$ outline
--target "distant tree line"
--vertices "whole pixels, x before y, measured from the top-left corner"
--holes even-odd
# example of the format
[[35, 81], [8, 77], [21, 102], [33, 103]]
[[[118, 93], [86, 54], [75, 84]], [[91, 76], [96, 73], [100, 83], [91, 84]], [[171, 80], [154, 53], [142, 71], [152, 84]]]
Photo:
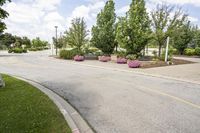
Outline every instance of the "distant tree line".
[[31, 49], [32, 48], [44, 48], [48, 46], [48, 42], [47, 41], [43, 41], [38, 37], [34, 39], [30, 40], [28, 37], [24, 37], [14, 36], [13, 35], [9, 33], [4, 33], [6, 34], [2, 34], [0, 37], [0, 48], [3, 49], [19, 48]]
[[20, 49], [30, 49], [34, 50], [34, 51], [43, 49], [47, 47], [48, 46], [48, 42], [42, 40], [38, 37], [32, 40], [31, 40], [27, 37], [25, 37], [15, 36], [9, 33], [4, 33], [3, 35], [3, 31], [6, 29], [6, 25], [3, 21], [4, 19], [8, 17], [9, 13], [3, 9], [2, 8], [3, 5], [7, 2], [11, 2], [11, 0], [0, 0], [0, 49], [14, 49], [16, 48], [21, 51]]

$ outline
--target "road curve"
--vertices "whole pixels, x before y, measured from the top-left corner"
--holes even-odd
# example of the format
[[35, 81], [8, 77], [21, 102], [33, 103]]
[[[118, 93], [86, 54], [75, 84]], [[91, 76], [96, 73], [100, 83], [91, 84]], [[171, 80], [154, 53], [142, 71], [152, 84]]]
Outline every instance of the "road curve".
[[136, 74], [137, 73], [127, 73], [105, 69], [94, 68], [70, 63], [70, 61], [60, 60], [48, 57], [48, 53], [42, 52], [37, 53], [33, 53], [22, 55], [9, 55], [4, 53], [0, 53], [0, 72], [24, 77], [38, 82], [50, 88], [70, 102], [98, 133], [161, 133], [165, 132], [172, 133], [196, 133], [200, 132], [200, 85], [165, 79]]

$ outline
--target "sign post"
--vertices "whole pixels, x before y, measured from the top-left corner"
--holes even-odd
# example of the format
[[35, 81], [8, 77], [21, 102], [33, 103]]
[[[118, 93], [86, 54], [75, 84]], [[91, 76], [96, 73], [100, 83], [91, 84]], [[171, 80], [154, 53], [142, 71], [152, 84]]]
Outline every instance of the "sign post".
[[165, 54], [165, 62], [169, 61], [168, 60], [168, 56], [169, 46], [169, 42], [170, 38], [168, 36], [167, 38], [167, 42]]

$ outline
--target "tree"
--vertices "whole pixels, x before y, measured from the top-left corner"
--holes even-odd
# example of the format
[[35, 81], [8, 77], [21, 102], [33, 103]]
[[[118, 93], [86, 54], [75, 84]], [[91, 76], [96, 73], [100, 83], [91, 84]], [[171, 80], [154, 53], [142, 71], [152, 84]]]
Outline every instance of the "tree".
[[87, 37], [88, 33], [87, 29], [86, 24], [83, 18], [76, 18], [72, 20], [72, 25], [69, 29], [69, 30], [65, 32], [66, 36], [65, 38], [68, 45], [70, 45], [70, 46], [78, 49], [78, 51], [81, 51], [82, 46], [86, 44], [88, 41]]
[[[64, 40], [65, 40], [64, 37], [60, 37], [59, 39], [58, 37], [57, 44], [57, 48], [61, 49], [61, 47], [62, 49], [65, 43]], [[51, 38], [53, 39], [53, 44], [56, 45], [56, 38], [55, 37]]]
[[159, 47], [159, 58], [161, 55], [161, 51], [162, 47], [165, 43], [165, 41], [169, 35], [170, 38], [172, 34], [173, 35], [174, 30], [181, 26], [187, 17], [187, 15], [182, 12], [181, 8], [177, 8], [173, 6], [165, 5], [167, 4], [163, 4], [161, 5], [157, 5], [157, 6], [156, 10], [152, 11], [151, 14], [152, 19], [152, 23], [154, 34], [154, 39], [156, 40], [157, 44]]
[[92, 31], [92, 37], [91, 41], [92, 45], [100, 49], [103, 53], [108, 54], [112, 54], [114, 50], [115, 46], [115, 23], [116, 17], [114, 4], [113, 0], [108, 0], [103, 10], [98, 14], [97, 18], [97, 22], [96, 26], [93, 26]]
[[42, 47], [42, 42], [39, 37], [36, 37], [36, 38], [32, 40], [32, 47], [37, 48]]
[[7, 13], [3, 8], [2, 10], [2, 6], [8, 1], [9, 2], [11, 2], [11, 0], [0, 0], [0, 34], [6, 29], [6, 25], [5, 24], [3, 21], [3, 19], [7, 18], [9, 14], [8, 15], [8, 11]]
[[23, 42], [22, 38], [18, 36], [13, 36], [15, 37], [15, 41], [14, 46], [15, 47], [21, 48], [23, 44]]
[[11, 47], [12, 46], [10, 45], [15, 43], [15, 38], [12, 34], [8, 33], [4, 33], [6, 34], [2, 34], [0, 37], [0, 43], [1, 45], [6, 47], [7, 48]]
[[194, 32], [194, 34], [193, 43], [194, 43], [196, 47], [200, 47], [200, 29], [198, 29], [198, 26], [196, 26], [193, 32]]
[[174, 37], [173, 35], [174, 44], [174, 48], [176, 48], [181, 55], [185, 52], [184, 51], [188, 46], [188, 45], [192, 40], [194, 35], [193, 33], [192, 26], [191, 26], [189, 21], [188, 21], [183, 24], [183, 25], [176, 29], [176, 31], [174, 31]]
[[119, 44], [122, 48], [126, 49], [127, 54], [132, 54], [139, 55], [140, 53], [145, 47], [150, 39], [150, 32], [151, 34], [150, 25], [150, 21], [148, 15], [148, 14], [146, 11], [145, 5], [145, 1], [143, 0], [132, 0], [132, 2], [130, 6], [130, 10], [127, 13], [126, 17], [119, 18], [118, 26], [117, 29], [117, 33], [116, 37]]
[[43, 48], [47, 46], [48, 44], [48, 42], [47, 41], [43, 41], [38, 37], [36, 37], [36, 38], [32, 40], [32, 47], [35, 48]]
[[31, 48], [31, 40], [27, 37], [22, 37], [22, 45], [25, 45], [26, 47], [27, 48]]

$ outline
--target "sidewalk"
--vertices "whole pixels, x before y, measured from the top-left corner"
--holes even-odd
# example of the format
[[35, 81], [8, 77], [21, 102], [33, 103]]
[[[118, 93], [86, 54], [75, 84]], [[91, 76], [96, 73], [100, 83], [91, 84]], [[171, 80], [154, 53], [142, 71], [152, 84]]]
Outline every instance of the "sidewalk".
[[144, 73], [142, 74], [150, 75], [158, 77], [166, 77], [174, 79], [198, 83], [200, 84], [200, 60], [199, 58], [195, 59], [191, 58], [186, 59], [190, 61], [195, 61], [199, 63], [188, 64], [180, 65], [168, 66], [164, 67], [160, 67], [144, 69], [132, 69], [128, 68], [127, 64], [118, 64], [110, 62], [105, 63], [97, 61], [91, 61], [77, 62], [79, 63], [73, 62], [76, 64], [83, 65], [91, 67], [95, 67], [105, 69], [117, 70], [121, 71], [132, 72]]
[[196, 82], [200, 83], [200, 63], [194, 63], [194, 64], [178, 65], [174, 66], [162, 67], [156, 68], [144, 69], [142, 70], [144, 73], [153, 74], [159, 75], [166, 76], [174, 78], [177, 78], [181, 80], [187, 80]]

